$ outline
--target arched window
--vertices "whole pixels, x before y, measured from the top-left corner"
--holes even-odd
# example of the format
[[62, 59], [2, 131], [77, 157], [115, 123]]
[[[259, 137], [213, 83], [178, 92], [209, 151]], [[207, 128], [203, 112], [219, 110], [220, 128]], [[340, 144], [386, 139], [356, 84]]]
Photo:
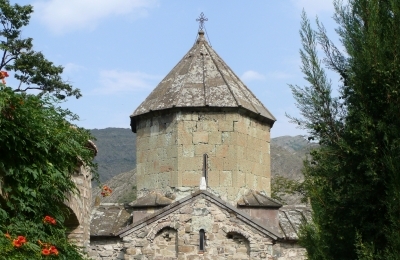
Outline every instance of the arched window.
[[200, 229], [199, 234], [200, 237], [199, 242], [199, 250], [200, 252], [204, 252], [205, 250], [205, 233], [204, 229]]

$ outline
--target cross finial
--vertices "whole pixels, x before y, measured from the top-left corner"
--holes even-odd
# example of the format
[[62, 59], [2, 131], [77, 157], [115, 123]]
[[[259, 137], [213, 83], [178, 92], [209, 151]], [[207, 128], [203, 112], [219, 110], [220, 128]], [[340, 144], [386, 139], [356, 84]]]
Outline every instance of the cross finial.
[[205, 17], [203, 11], [200, 15], [200, 17], [195, 20], [199, 22], [199, 30], [202, 30], [204, 26], [204, 22], [209, 20], [208, 19], [208, 18]]

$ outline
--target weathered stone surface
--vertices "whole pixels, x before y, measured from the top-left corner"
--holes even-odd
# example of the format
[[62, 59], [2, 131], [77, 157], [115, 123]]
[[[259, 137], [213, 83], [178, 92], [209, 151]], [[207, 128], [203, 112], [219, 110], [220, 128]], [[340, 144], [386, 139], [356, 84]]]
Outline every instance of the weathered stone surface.
[[[132, 122], [131, 124], [134, 132], [138, 131], [135, 126], [138, 124], [135, 119], [139, 116], [150, 113], [153, 111], [160, 111], [177, 107], [182, 108], [193, 108], [206, 107], [223, 108], [227, 107], [244, 109], [249, 113], [256, 115], [272, 122], [276, 120], [272, 115], [245, 85], [230, 69], [206, 41], [203, 34], [200, 32], [197, 42], [174, 68], [158, 85], [146, 99], [134, 112], [131, 117]], [[157, 132], [160, 128], [160, 124], [153, 124], [150, 132]], [[214, 124], [200, 124], [199, 129], [205, 128], [212, 129]], [[186, 115], [181, 118], [188, 120], [194, 118], [189, 115]]]
[[[76, 170], [72, 176], [72, 180], [77, 186], [79, 190], [79, 194], [75, 193], [68, 194], [68, 198], [65, 203], [67, 207], [71, 210], [70, 215], [65, 221], [65, 225], [67, 228], [67, 235], [70, 241], [74, 242], [76, 245], [84, 248], [86, 252], [89, 246], [90, 236], [90, 224], [91, 202], [92, 198], [91, 193], [91, 181], [92, 175], [89, 169], [84, 166], [79, 166]], [[90, 141], [87, 145], [97, 152], [96, 146]]]
[[[178, 204], [172, 204], [165, 209], [171, 208], [171, 212], [163, 210], [154, 213], [155, 220], [152, 216], [146, 221], [147, 225], [139, 228], [133, 232], [128, 232], [128, 228], [126, 235], [120, 235], [130, 237], [132, 242], [123, 244], [127, 254], [134, 256], [143, 256], [149, 259], [157, 259], [163, 257], [176, 257], [176, 259], [264, 259], [260, 256], [265, 256], [272, 257], [272, 249], [273, 239], [260, 232], [263, 228], [257, 224], [253, 223], [249, 220], [240, 220], [238, 216], [246, 217], [230, 206], [221, 207], [224, 202], [218, 199], [214, 200], [207, 199], [209, 195], [205, 196], [206, 192], [201, 192], [191, 199], [183, 200]], [[204, 251], [199, 251], [200, 230], [205, 230], [205, 246]], [[174, 205], [181, 205], [174, 210]]]

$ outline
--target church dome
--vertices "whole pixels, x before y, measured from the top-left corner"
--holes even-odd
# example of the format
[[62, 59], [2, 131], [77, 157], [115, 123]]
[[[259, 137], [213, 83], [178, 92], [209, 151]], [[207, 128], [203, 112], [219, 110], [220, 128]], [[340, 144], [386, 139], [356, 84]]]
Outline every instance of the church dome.
[[205, 39], [203, 31], [199, 31], [198, 37], [194, 45], [188, 52], [139, 106], [130, 117], [134, 123], [136, 117], [152, 112], [174, 108], [216, 108], [220, 109], [237, 108], [242, 109], [265, 121], [269, 121], [272, 125], [276, 119], [260, 101], [255, 96], [212, 48]]

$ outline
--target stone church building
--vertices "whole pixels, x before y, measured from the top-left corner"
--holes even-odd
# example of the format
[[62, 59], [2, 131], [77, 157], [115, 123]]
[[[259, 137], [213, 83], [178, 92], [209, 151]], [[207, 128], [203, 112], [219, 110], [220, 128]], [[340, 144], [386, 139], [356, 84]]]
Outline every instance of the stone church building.
[[184, 260], [207, 259], [275, 259], [280, 260], [305, 259], [305, 250], [297, 245], [299, 224], [310, 217], [310, 210], [301, 206], [282, 206], [271, 198], [270, 131], [276, 119], [211, 47], [200, 30], [195, 44], [134, 112], [131, 116], [131, 129], [136, 134], [137, 178], [137, 200], [126, 205], [112, 204], [99, 204], [92, 213], [89, 255], [94, 259], [155, 259], [180, 259]]

